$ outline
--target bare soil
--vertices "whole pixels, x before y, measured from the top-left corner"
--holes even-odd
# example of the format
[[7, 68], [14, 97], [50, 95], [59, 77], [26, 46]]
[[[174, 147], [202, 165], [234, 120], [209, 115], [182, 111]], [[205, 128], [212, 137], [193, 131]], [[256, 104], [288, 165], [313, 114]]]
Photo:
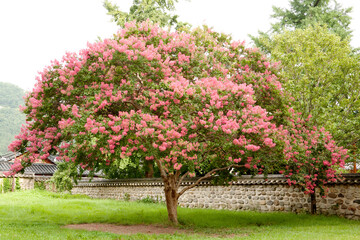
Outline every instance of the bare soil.
[[89, 224], [80, 224], [68, 225], [64, 227], [66, 228], [73, 229], [77, 229], [93, 231], [100, 231], [113, 233], [118, 234], [126, 234], [128, 235], [140, 233], [145, 234], [173, 234], [178, 233], [189, 234], [194, 233], [189, 230], [181, 229], [175, 227], [167, 226], [145, 225], [123, 225], [107, 224], [95, 223], [91, 223]]

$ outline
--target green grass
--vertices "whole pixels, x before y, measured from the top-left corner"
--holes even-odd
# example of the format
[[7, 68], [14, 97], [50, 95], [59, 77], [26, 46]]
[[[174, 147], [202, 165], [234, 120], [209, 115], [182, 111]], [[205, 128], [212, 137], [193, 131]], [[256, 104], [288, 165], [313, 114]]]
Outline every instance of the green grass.
[[179, 208], [178, 214], [181, 228], [192, 229], [197, 235], [176, 234], [172, 235], [146, 235], [140, 234], [128, 236], [93, 231], [73, 230], [61, 228], [66, 224], [87, 223], [143, 224], [168, 225], [166, 207], [162, 204], [92, 199], [84, 196], [52, 193], [43, 191], [34, 190], [3, 194], [0, 194], [0, 239], [104, 239], [208, 239], [207, 235], [222, 237], [227, 236], [228, 239], [360, 239], [360, 221], [352, 221], [337, 217], [313, 216], [305, 214], [279, 213], [240, 212], [221, 210], [193, 209]]

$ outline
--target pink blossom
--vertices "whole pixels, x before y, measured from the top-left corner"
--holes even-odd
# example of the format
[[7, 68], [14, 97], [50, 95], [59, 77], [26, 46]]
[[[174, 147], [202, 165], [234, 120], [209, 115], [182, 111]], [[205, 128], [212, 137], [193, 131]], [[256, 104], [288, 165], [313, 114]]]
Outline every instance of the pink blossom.
[[265, 145], [269, 146], [270, 147], [275, 147], [275, 145], [277, 144], [273, 143], [272, 139], [268, 138], [265, 138], [264, 141]]
[[182, 166], [182, 164], [175, 163], [174, 166], [175, 171], [176, 170], [180, 170]]
[[92, 129], [91, 132], [91, 133], [96, 134], [97, 134], [97, 133], [99, 129], [99, 128], [96, 127]]
[[257, 145], [248, 144], [250, 145], [246, 145], [245, 148], [248, 150], [254, 151], [254, 152], [259, 150], [260, 148], [260, 146], [255, 146]]

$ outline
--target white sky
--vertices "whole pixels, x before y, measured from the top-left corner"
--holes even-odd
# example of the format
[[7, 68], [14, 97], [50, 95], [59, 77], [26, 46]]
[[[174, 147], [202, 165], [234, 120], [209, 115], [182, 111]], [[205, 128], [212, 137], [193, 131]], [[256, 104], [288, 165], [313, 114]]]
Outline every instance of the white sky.
[[[13, 83], [27, 90], [32, 90], [35, 83], [35, 76], [54, 59], [61, 59], [65, 52], [76, 52], [86, 47], [86, 43], [96, 41], [98, 37], [104, 38], [112, 36], [118, 29], [115, 23], [111, 22], [111, 17], [106, 14], [106, 10], [102, 5], [104, 0], [0, 0], [0, 73], [0, 81]], [[289, 0], [193, 0], [189, 2], [181, 0], [177, 7], [177, 12], [181, 20], [189, 22], [195, 26], [206, 24], [218, 31], [232, 34], [234, 40], [245, 40], [249, 42], [248, 34], [256, 35], [258, 30], [267, 31], [270, 27], [270, 16], [272, 12], [272, 6], [287, 7]], [[351, 28], [353, 32], [352, 46], [360, 48], [360, 0], [337, 0], [344, 7], [353, 7]], [[126, 12], [131, 5], [132, 0], [111, 0]]]

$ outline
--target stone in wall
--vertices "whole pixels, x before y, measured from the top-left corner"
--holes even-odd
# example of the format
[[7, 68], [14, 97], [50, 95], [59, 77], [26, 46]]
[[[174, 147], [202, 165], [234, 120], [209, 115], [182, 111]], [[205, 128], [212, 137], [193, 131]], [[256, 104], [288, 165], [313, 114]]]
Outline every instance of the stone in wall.
[[[30, 174], [20, 174], [18, 175], [14, 175], [16, 176], [14, 177], [19, 179], [20, 188], [23, 190], [27, 190], [35, 188], [34, 187], [34, 175]], [[0, 184], [2, 185], [4, 177], [5, 178], [7, 178], [3, 175], [0, 175]]]
[[[182, 195], [179, 199], [179, 203], [180, 207], [197, 208], [227, 209], [232, 210], [252, 210], [265, 212], [274, 211], [283, 211], [301, 213], [310, 211], [310, 200], [309, 196], [304, 194], [300, 188], [296, 186], [290, 186], [286, 183], [286, 179], [278, 175], [269, 175], [267, 181], [258, 176], [252, 178], [249, 176], [244, 176], [238, 179], [228, 186], [216, 186], [207, 181], [202, 182], [199, 186], [189, 190]], [[75, 194], [85, 194], [94, 198], [111, 198], [121, 200], [129, 200], [133, 201], [147, 198], [151, 198], [158, 201], [164, 201], [163, 185], [160, 179], [128, 179], [124, 180], [98, 180], [91, 182], [80, 182], [71, 192]], [[360, 175], [353, 175], [347, 174], [345, 182], [329, 185], [329, 195], [325, 198], [317, 197], [317, 205], [318, 213], [329, 215], [337, 215], [352, 219], [360, 219]], [[194, 181], [188, 180], [181, 185], [186, 186], [192, 184]]]

